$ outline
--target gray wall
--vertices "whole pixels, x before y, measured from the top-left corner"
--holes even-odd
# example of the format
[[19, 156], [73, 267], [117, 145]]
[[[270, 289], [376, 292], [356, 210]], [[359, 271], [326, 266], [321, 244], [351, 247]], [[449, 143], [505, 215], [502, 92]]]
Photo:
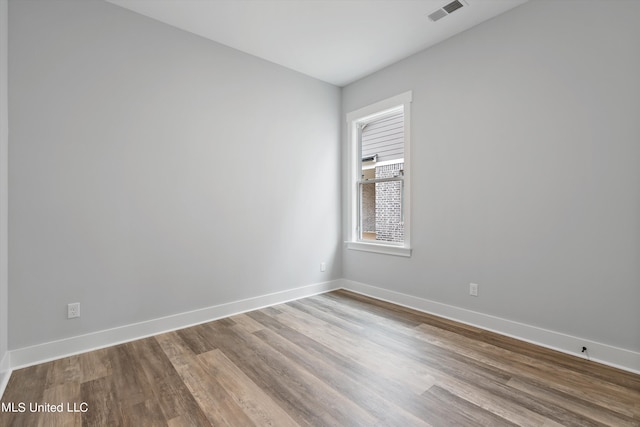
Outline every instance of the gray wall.
[[[8, 4], [6, 0], [0, 0], [0, 363], [7, 353], [8, 347], [8, 228], [8, 133], [7, 66], [8, 54], [7, 50], [8, 44]], [[2, 380], [2, 366], [0, 366], [0, 383]]]
[[[640, 299], [640, 121], [640, 50], [634, 17], [640, 13], [640, 3], [629, 1], [616, 10], [604, 2], [531, 2], [343, 89], [343, 110], [347, 112], [408, 90], [413, 90], [412, 121], [412, 259], [352, 251], [340, 252], [340, 93], [339, 89], [99, 1], [21, 1], [10, 2], [9, 105], [11, 133], [9, 198], [10, 349], [17, 348], [341, 277], [633, 350], [639, 351]], [[82, 318], [66, 321], [66, 303], [82, 302]], [[468, 297], [468, 282], [480, 283], [480, 297]], [[0, 358], [3, 352], [4, 304], [0, 307]], [[329, 272], [319, 273], [320, 261], [328, 262]]]
[[[9, 349], [17, 348], [334, 279], [341, 277], [340, 228], [340, 89], [146, 18], [103, 1], [12, 1], [9, 5], [9, 105], [11, 132], [9, 191], [10, 332]], [[66, 320], [66, 303], [81, 302], [81, 319]], [[327, 272], [319, 272], [322, 260], [328, 264]]]
[[[640, 169], [640, 95], [639, 2], [624, 1], [614, 8], [608, 1], [533, 1], [342, 89], [344, 113], [412, 89], [412, 235], [413, 255], [410, 259], [346, 250], [343, 261], [345, 278], [639, 352], [640, 348]], [[469, 296], [469, 282], [481, 284], [478, 298]]]

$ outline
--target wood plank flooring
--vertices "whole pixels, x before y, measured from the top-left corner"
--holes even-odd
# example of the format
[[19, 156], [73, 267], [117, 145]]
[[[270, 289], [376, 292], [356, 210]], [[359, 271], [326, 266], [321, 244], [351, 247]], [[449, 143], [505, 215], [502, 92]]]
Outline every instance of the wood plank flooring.
[[[309, 426], [609, 426], [640, 426], [640, 380], [639, 376], [474, 328], [344, 291], [337, 291], [264, 309], [157, 336], [14, 371], [3, 397], [0, 426]], [[31, 412], [30, 405], [63, 403], [63, 412]]]

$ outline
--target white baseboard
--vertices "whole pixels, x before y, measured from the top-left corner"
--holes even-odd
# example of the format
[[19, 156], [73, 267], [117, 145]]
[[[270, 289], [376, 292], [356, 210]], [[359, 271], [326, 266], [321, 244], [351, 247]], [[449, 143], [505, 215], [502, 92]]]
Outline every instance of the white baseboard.
[[1, 399], [3, 395], [12, 372], [13, 371], [9, 370], [4, 372], [0, 373], [0, 399]]
[[417, 297], [344, 279], [334, 280], [218, 305], [143, 322], [9, 351], [0, 362], [0, 397], [9, 378], [11, 370], [115, 345], [195, 325], [249, 311], [258, 309], [342, 288], [354, 292], [477, 327], [565, 353], [585, 358], [580, 349], [585, 345], [589, 350], [589, 356], [592, 361], [640, 374], [640, 353], [561, 333]]
[[234, 315], [338, 289], [340, 288], [341, 280], [334, 280], [250, 298], [147, 321], [92, 333], [13, 350], [9, 351], [10, 368], [16, 369], [119, 344], [199, 324]]
[[589, 359], [596, 362], [628, 371], [633, 373], [640, 374], [640, 353], [561, 333], [469, 310], [425, 299], [380, 288], [349, 280], [342, 279], [342, 288], [351, 291], [406, 307], [484, 329], [527, 342], [587, 359], [581, 352], [583, 346], [588, 347]]
[[11, 375], [10, 360], [10, 352], [6, 352], [0, 360], [0, 398], [2, 397], [7, 384]]

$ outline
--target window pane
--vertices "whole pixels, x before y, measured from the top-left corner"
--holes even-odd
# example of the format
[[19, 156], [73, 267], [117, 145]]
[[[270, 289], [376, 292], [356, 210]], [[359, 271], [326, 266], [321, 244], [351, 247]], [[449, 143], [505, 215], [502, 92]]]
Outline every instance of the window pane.
[[361, 147], [363, 159], [374, 157], [377, 162], [399, 161], [404, 158], [404, 114], [402, 110], [389, 116], [367, 123], [362, 130], [361, 139]]
[[397, 180], [382, 182], [361, 182], [360, 187], [360, 240], [366, 240], [395, 243], [403, 243], [404, 239], [403, 206], [403, 183], [401, 175], [402, 164], [394, 164], [376, 168], [376, 178], [385, 178], [398, 177]]
[[360, 227], [362, 240], [376, 240], [376, 183], [363, 183], [361, 186], [361, 223]]
[[376, 240], [381, 241], [402, 243], [404, 240], [404, 226], [402, 216], [402, 181], [390, 181], [388, 182], [380, 182], [375, 184], [375, 212]]

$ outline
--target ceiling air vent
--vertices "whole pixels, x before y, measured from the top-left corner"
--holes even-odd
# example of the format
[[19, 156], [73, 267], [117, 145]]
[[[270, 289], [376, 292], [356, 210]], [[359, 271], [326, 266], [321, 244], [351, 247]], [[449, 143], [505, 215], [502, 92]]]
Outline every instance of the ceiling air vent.
[[435, 22], [436, 21], [447, 16], [457, 10], [461, 8], [465, 5], [462, 1], [458, 0], [454, 0], [454, 1], [450, 3], [428, 15], [429, 19]]

